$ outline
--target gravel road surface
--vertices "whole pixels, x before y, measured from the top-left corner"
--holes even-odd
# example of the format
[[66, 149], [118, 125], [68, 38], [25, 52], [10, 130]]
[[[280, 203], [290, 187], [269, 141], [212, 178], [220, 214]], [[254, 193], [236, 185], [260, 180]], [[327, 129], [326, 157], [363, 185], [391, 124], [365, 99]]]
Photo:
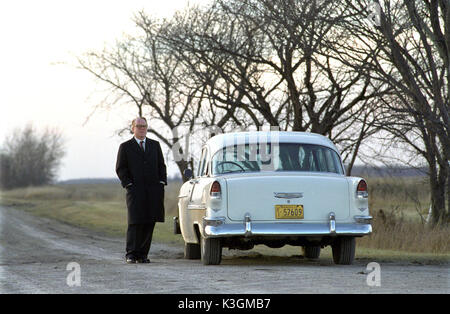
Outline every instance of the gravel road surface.
[[444, 293], [450, 293], [450, 272], [449, 265], [419, 265], [407, 263], [380, 263], [380, 286], [371, 286], [367, 285], [367, 278], [375, 273], [365, 268], [370, 261], [356, 260], [353, 266], [336, 266], [327, 257], [315, 261], [309, 261], [298, 256], [269, 258], [252, 253], [229, 251], [224, 248], [224, 256], [222, 264], [218, 266], [203, 266], [200, 261], [183, 259], [183, 249], [153, 242], [150, 254], [151, 264], [141, 264], [129, 265], [124, 263], [124, 251], [125, 239], [106, 237], [88, 230], [77, 228], [51, 220], [36, 217], [17, 209], [0, 206], [0, 294], [5, 293], [162, 293], [166, 294], [187, 293], [253, 294], [266, 293]]

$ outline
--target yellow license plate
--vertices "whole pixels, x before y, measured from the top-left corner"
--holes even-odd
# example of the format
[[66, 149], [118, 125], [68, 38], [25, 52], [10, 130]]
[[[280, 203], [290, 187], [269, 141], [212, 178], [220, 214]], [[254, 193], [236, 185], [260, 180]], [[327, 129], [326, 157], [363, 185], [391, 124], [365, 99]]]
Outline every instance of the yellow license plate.
[[275, 205], [275, 215], [276, 219], [303, 219], [304, 217], [304, 212], [303, 205]]

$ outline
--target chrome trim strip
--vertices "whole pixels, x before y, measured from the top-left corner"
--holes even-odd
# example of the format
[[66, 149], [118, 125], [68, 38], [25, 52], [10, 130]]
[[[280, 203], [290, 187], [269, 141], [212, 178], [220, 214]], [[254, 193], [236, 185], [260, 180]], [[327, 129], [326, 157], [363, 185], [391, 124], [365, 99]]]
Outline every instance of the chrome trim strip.
[[225, 223], [225, 217], [217, 217], [211, 218], [203, 217], [203, 226], [219, 226]]
[[212, 192], [210, 195], [210, 199], [219, 200], [221, 199], [221, 192]]
[[[251, 236], [331, 236], [338, 235], [361, 236], [367, 235], [372, 233], [372, 226], [369, 224], [345, 223], [335, 223], [335, 233], [330, 233], [330, 223], [259, 223], [251, 222]], [[204, 226], [205, 236], [210, 237], [246, 236], [246, 224], [239, 223], [227, 224], [226, 223], [218, 226]]]
[[373, 218], [372, 216], [368, 216], [358, 215], [353, 217], [357, 223], [366, 224], [370, 223]]
[[195, 204], [189, 204], [187, 207], [187, 209], [194, 210], [206, 210], [206, 205], [202, 204], [199, 205]]
[[274, 197], [279, 198], [290, 199], [297, 198], [301, 198], [303, 197], [303, 193], [302, 192], [296, 193], [277, 192], [276, 192], [274, 192]]
[[356, 194], [357, 198], [360, 199], [367, 199], [368, 197], [368, 192], [366, 191], [357, 191]]

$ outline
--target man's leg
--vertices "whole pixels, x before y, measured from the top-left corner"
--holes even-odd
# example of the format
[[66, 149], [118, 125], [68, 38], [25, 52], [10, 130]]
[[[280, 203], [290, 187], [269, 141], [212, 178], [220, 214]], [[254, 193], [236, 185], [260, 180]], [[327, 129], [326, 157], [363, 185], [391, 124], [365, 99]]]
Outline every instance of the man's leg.
[[127, 258], [137, 259], [139, 254], [139, 239], [138, 237], [139, 225], [135, 224], [129, 224], [128, 226], [126, 238], [126, 258], [129, 259]]
[[139, 258], [145, 260], [147, 259], [151, 244], [152, 238], [153, 233], [155, 225], [155, 222], [151, 222], [149, 223], [143, 224], [139, 226], [139, 237], [140, 241], [139, 254]]

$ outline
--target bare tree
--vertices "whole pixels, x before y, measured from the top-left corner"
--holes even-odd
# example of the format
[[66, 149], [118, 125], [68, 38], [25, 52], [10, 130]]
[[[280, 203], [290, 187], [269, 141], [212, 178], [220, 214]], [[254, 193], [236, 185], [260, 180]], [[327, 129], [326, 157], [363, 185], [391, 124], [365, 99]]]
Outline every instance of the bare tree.
[[[381, 108], [377, 113], [379, 126], [391, 134], [391, 140], [405, 144], [414, 152], [415, 157], [422, 157], [428, 166], [431, 194], [433, 225], [448, 220], [449, 188], [450, 132], [449, 115], [450, 59], [450, 2], [443, 0], [409, 0], [373, 1], [365, 0], [353, 1], [347, 0], [346, 18], [341, 20], [343, 28], [357, 44], [352, 46], [341, 45], [337, 52], [342, 62], [357, 69], [370, 79], [392, 87], [393, 93], [388, 97], [380, 97]], [[368, 17], [375, 17], [375, 23], [369, 22]], [[445, 196], [447, 192], [447, 207]]]
[[[160, 34], [167, 26], [167, 22], [163, 20], [151, 19], [143, 11], [135, 15], [135, 22], [141, 34], [137, 36], [131, 36], [125, 37], [111, 48], [106, 48], [101, 52], [89, 52], [78, 59], [81, 68], [91, 73], [97, 78], [108, 85], [114, 98], [107, 105], [111, 105], [123, 103], [134, 106], [136, 115], [149, 117], [155, 121], [163, 123], [150, 123], [149, 132], [153, 134], [169, 148], [182, 176], [185, 169], [189, 166], [193, 169], [193, 160], [186, 155], [189, 143], [182, 138], [191, 133], [198, 124], [205, 124], [205, 111], [213, 114], [211, 122], [206, 124], [216, 123], [219, 115], [216, 110], [206, 110], [204, 100], [207, 95], [207, 90], [205, 84], [200, 84], [196, 78], [189, 69], [185, 67], [165, 43]], [[223, 125], [230, 117], [224, 113], [218, 123]], [[128, 125], [123, 131], [130, 129]]]
[[244, 113], [256, 127], [267, 123], [285, 130], [317, 132], [328, 136], [340, 146], [347, 160], [353, 165], [360, 147], [365, 139], [373, 133], [374, 110], [368, 108], [374, 98], [389, 91], [389, 87], [381, 84], [377, 85], [354, 69], [339, 61], [325, 43], [340, 36], [334, 26], [342, 16], [335, 13], [338, 1], [293, 1], [219, 0], [206, 11], [191, 10], [188, 17], [184, 16], [173, 23], [169, 33], [163, 35], [168, 44], [183, 57], [184, 63], [193, 68], [207, 68], [216, 74], [213, 81], [203, 73], [202, 79], [210, 88], [209, 95], [216, 105], [237, 113]]
[[62, 134], [56, 130], [46, 129], [40, 134], [34, 129], [32, 125], [28, 125], [22, 130], [15, 130], [5, 141], [0, 160], [0, 187], [6, 189], [30, 186], [37, 186], [52, 183], [56, 177], [61, 160], [65, 153], [64, 148]]
[[[164, 123], [165, 128], [150, 130], [170, 148], [174, 154], [182, 155], [189, 149], [186, 144], [180, 144], [181, 137], [169, 132], [185, 128], [191, 135], [197, 126], [205, 127], [215, 126], [223, 130], [233, 127], [259, 127], [266, 124], [285, 130], [316, 132], [327, 136], [340, 146], [345, 161], [349, 163], [349, 174], [364, 140], [379, 130], [375, 125], [377, 106], [373, 99], [390, 92], [391, 86], [374, 81], [336, 57], [330, 47], [331, 42], [336, 42], [346, 33], [335, 27], [345, 10], [339, 5], [340, 1], [321, 1], [217, 0], [209, 7], [204, 8], [192, 7], [182, 11], [169, 20], [158, 21], [150, 18], [142, 11], [137, 15], [135, 21], [143, 36], [125, 38], [115, 46], [100, 53], [90, 53], [79, 60], [81, 67], [109, 85], [115, 98], [110, 103], [123, 101], [134, 106], [139, 115], [149, 115]], [[177, 159], [178, 168], [182, 172], [192, 160]]]

